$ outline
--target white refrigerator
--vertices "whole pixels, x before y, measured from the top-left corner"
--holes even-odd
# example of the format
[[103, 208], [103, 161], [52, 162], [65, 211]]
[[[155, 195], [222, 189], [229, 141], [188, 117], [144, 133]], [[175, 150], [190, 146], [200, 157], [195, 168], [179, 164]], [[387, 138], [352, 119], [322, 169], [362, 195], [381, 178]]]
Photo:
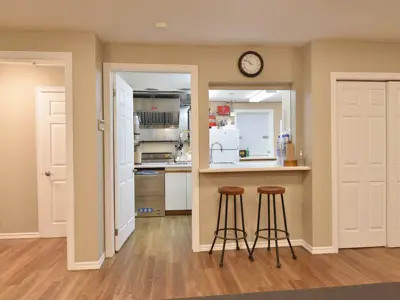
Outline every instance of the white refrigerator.
[[213, 128], [209, 130], [209, 135], [210, 139], [209, 143], [210, 155], [210, 163], [239, 163], [239, 129], [223, 129]]

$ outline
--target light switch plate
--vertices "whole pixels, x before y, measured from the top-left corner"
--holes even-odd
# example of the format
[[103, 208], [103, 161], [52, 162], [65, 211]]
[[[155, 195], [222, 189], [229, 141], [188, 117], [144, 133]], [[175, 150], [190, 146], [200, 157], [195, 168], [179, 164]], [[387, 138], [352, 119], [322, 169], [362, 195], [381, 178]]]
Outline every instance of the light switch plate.
[[98, 130], [100, 131], [104, 131], [105, 129], [105, 121], [103, 120], [98, 120]]

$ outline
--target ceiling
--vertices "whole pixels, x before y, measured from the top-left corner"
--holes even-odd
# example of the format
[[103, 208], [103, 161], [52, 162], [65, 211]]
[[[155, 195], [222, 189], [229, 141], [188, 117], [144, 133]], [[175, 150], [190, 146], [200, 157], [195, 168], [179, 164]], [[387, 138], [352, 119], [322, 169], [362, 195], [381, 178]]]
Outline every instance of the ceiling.
[[190, 89], [191, 85], [190, 74], [157, 73], [135, 72], [122, 72], [118, 74], [135, 90], [157, 89], [161, 91], [177, 91], [183, 89]]
[[[209, 100], [213, 102], [249, 102], [249, 99], [260, 92], [260, 90], [212, 90], [210, 94]], [[282, 92], [290, 92], [288, 91], [270, 91], [272, 92], [276, 92], [274, 95], [260, 102], [282, 102]]]
[[[70, 0], [66, 1], [56, 0], [14, 0], [12, 1], [2, 1], [0, 12], [0, 28], [6, 29], [72, 30], [97, 33], [103, 41], [114, 42], [188, 44], [252, 44], [283, 43], [298, 44], [317, 39], [328, 38], [354, 38], [385, 41], [400, 40], [400, 19], [398, 15], [400, 8], [400, 1], [396, 0], [229, 0], [205, 0], [199, 1], [177, 0], [113, 0]], [[156, 29], [153, 24], [159, 21], [169, 22], [169, 29]]]

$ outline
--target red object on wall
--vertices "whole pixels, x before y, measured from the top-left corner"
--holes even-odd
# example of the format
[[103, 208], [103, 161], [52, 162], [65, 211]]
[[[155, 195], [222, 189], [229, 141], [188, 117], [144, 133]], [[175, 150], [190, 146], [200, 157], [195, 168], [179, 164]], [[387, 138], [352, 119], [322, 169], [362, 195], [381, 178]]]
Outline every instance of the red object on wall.
[[209, 127], [217, 126], [216, 119], [216, 117], [212, 115], [210, 115], [209, 118]]
[[230, 113], [230, 107], [229, 105], [226, 105], [222, 106], [218, 106], [217, 109], [219, 115], [229, 115]]

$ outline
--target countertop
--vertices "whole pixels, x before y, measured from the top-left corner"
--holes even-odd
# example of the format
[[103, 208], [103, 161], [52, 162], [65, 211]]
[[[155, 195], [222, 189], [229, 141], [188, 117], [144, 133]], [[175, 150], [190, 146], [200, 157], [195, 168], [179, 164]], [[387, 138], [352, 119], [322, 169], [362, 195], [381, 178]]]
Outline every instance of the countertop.
[[189, 169], [192, 167], [191, 163], [146, 163], [138, 165], [136, 164], [135, 163], [134, 168], [139, 169], [143, 169], [162, 168], [166, 168], [166, 169], [170, 168]]
[[240, 162], [237, 164], [211, 164], [208, 168], [199, 170], [200, 173], [217, 173], [240, 172], [256, 172], [275, 171], [273, 172], [280, 171], [308, 171], [312, 169], [307, 166], [296, 166], [288, 167], [279, 165], [274, 161], [263, 161], [257, 162], [251, 161], [249, 162]]

